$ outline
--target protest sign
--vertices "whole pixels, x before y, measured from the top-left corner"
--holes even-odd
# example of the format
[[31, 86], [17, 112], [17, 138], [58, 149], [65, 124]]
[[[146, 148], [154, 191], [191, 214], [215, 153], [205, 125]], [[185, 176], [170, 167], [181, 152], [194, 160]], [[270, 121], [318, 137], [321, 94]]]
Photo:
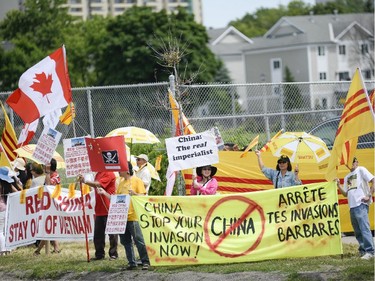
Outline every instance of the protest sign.
[[217, 163], [219, 161], [218, 154], [218, 148], [216, 144], [215, 136], [209, 131], [206, 131], [201, 133], [197, 134], [188, 135], [169, 138], [165, 140], [167, 149], [169, 164], [171, 171], [183, 170], [185, 169]]
[[191, 264], [204, 264], [245, 262], [272, 259], [305, 257], [342, 254], [341, 237], [336, 183], [330, 182], [248, 193], [228, 195], [198, 196], [194, 197], [186, 196], [161, 197], [157, 196], [137, 196], [130, 198], [139, 218], [139, 222], [147, 248], [152, 266], [161, 266], [170, 265], [172, 260], [174, 265]]
[[[93, 191], [83, 196], [85, 208], [85, 217], [83, 217], [81, 193], [76, 190], [76, 197], [72, 198], [68, 198], [68, 189], [65, 188], [61, 189], [61, 194], [56, 198], [51, 198], [56, 186], [43, 186], [39, 188], [28, 189], [23, 191], [9, 194], [7, 205], [5, 228], [5, 247], [10, 249], [16, 247], [31, 244], [38, 240], [85, 240], [85, 230], [87, 230], [89, 240], [93, 238], [95, 207], [95, 195]], [[21, 196], [25, 196], [24, 200], [20, 200]]]
[[85, 174], [91, 172], [90, 164], [86, 147], [85, 137], [77, 137], [79, 138], [64, 139], [63, 141], [64, 151], [64, 155], [66, 167], [66, 177], [68, 178], [77, 176], [79, 174]]
[[43, 131], [39, 139], [38, 140], [36, 147], [33, 153], [32, 157], [37, 160], [44, 164], [46, 164], [50, 163], [50, 162], [53, 157], [54, 152], [61, 138], [62, 134], [59, 132], [51, 128], [47, 127], [43, 130]]
[[218, 150], [223, 150], [224, 146], [224, 142], [220, 133], [219, 129], [216, 127], [214, 127], [210, 129], [211, 132], [215, 137], [216, 144], [218, 148]]
[[130, 196], [121, 194], [122, 195], [111, 195], [110, 206], [107, 221], [105, 233], [108, 234], [121, 234], [125, 233], [127, 221], [128, 211], [130, 203]]
[[91, 170], [96, 172], [107, 171], [127, 171], [128, 167], [125, 144], [123, 136], [112, 136], [114, 137], [94, 138], [85, 137], [86, 144], [86, 148], [88, 153]]

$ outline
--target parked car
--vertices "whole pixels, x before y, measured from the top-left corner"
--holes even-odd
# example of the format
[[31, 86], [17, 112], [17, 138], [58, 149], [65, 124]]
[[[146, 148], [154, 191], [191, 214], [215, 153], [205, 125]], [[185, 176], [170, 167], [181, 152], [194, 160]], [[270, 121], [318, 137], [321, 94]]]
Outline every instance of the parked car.
[[[337, 118], [330, 119], [323, 122], [312, 129], [309, 133], [316, 136], [321, 138], [326, 144], [329, 150], [330, 149], [331, 149], [333, 145], [340, 120], [341, 117], [335, 117]], [[358, 140], [357, 148], [374, 148], [375, 134], [374, 132], [364, 135], [359, 137]]]

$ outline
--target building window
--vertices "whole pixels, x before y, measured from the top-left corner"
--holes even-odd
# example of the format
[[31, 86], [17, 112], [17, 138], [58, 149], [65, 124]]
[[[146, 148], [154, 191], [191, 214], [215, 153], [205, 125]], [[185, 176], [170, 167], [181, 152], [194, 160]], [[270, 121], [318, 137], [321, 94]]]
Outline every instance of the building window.
[[118, 4], [123, 4], [125, 0], [115, 0], [115, 3]]
[[319, 75], [319, 79], [322, 80], [327, 80], [327, 77], [326, 72], [320, 72]]
[[350, 81], [349, 72], [340, 72], [338, 73], [339, 77], [339, 81]]
[[70, 2], [69, 0], [70, 4], [81, 4], [81, 0], [70, 0]]
[[361, 44], [361, 51], [362, 55], [368, 54], [368, 45], [366, 44]]
[[102, 3], [102, 0], [91, 0], [91, 3]]
[[371, 79], [371, 70], [365, 70], [362, 72], [363, 74], [364, 79]]
[[339, 54], [341, 55], [345, 55], [346, 53], [346, 46], [344, 45], [340, 45], [339, 48]]
[[273, 69], [279, 69], [280, 67], [280, 61], [279, 60], [275, 60], [274, 62], [273, 60]]
[[325, 56], [325, 47], [323, 46], [318, 46], [318, 55], [321, 56]]
[[82, 8], [72, 8], [74, 7], [70, 8], [70, 12], [73, 13], [75, 13], [82, 12]]
[[102, 12], [102, 7], [91, 7], [91, 11], [100, 12]]

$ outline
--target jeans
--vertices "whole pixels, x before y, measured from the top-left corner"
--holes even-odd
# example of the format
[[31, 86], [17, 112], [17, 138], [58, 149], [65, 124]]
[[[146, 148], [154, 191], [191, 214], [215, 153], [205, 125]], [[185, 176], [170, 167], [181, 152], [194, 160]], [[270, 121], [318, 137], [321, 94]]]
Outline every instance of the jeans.
[[[105, 256], [105, 231], [107, 219], [107, 216], [96, 216], [95, 220], [94, 231], [94, 235], [95, 257], [98, 258], [104, 258]], [[118, 241], [118, 235], [110, 234], [109, 235], [109, 243], [110, 241], [109, 256], [111, 257], [113, 256], [118, 257], [117, 247]]]
[[120, 243], [124, 246], [129, 265], [132, 266], [136, 266], [136, 263], [134, 251], [132, 237], [139, 253], [142, 264], [146, 264], [150, 265], [150, 263], [146, 248], [145, 242], [138, 222], [136, 221], [128, 221], [126, 227], [125, 233], [120, 235]]
[[370, 227], [368, 214], [369, 210], [369, 206], [365, 204], [361, 204], [360, 206], [350, 209], [350, 216], [352, 225], [354, 230], [355, 236], [359, 244], [359, 251], [362, 255], [366, 253], [374, 254], [374, 243]]

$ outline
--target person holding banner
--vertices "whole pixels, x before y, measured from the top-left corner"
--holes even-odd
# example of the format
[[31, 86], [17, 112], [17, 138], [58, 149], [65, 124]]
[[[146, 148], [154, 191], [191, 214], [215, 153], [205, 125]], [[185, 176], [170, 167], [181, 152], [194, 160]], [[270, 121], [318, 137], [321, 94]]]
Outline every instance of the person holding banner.
[[196, 168], [196, 172], [197, 176], [193, 179], [193, 183], [191, 187], [191, 192], [190, 190], [191, 195], [215, 195], [217, 191], [218, 187], [218, 183], [216, 179], [212, 177], [217, 173], [217, 168], [213, 166], [209, 165], [206, 166], [204, 166]]
[[[45, 185], [51, 185], [55, 186], [61, 183], [61, 180], [59, 175], [57, 171], [57, 163], [56, 159], [52, 158], [50, 162], [50, 164], [45, 165]], [[35, 256], [40, 255], [40, 252], [44, 246], [49, 242], [45, 240], [41, 240], [37, 248], [34, 253]], [[54, 248], [52, 252], [50, 253], [59, 253], [62, 251], [59, 249], [58, 242], [56, 241], [51, 241], [52, 244]]]
[[6, 167], [1, 167], [0, 170], [0, 255], [4, 255], [10, 252], [6, 250], [5, 245], [5, 237], [4, 233], [5, 221], [6, 206], [8, 197], [8, 194], [18, 191], [14, 185], [11, 184], [15, 181], [9, 176], [9, 169]]
[[[351, 170], [349, 174], [344, 177], [344, 186], [342, 187], [339, 179], [336, 178], [337, 186], [342, 194], [347, 197], [350, 210], [351, 223], [353, 227], [355, 236], [359, 244], [359, 248], [358, 248], [361, 259], [369, 260], [374, 258], [374, 243], [370, 227], [369, 219], [368, 215], [369, 211], [369, 206], [372, 202], [372, 198], [375, 186], [375, 177], [364, 167], [358, 165], [358, 160], [354, 156]], [[367, 184], [371, 181], [371, 187]]]
[[260, 169], [265, 176], [272, 181], [275, 188], [280, 188], [293, 186], [297, 185], [301, 185], [302, 183], [298, 176], [299, 171], [297, 167], [295, 169], [293, 174], [292, 170], [292, 166], [289, 157], [285, 155], [281, 155], [277, 162], [276, 169], [273, 169], [265, 167], [261, 158], [261, 153], [259, 150], [255, 150], [255, 153], [258, 159], [258, 164]]
[[[134, 241], [141, 259], [142, 265], [142, 270], [149, 270], [150, 263], [145, 244], [144, 240], [132, 203], [130, 203], [125, 233], [120, 235], [120, 243], [124, 246], [128, 262], [127, 270], [133, 270], [137, 268], [134, 251], [133, 242]], [[124, 172], [120, 172], [120, 181], [116, 190], [116, 194], [123, 194], [133, 196], [142, 196], [146, 195], [146, 190], [143, 183], [141, 179], [132, 175], [134, 174], [132, 164], [128, 161], [128, 171]], [[104, 195], [108, 198], [110, 198], [110, 194], [100, 187], [98, 190], [99, 193]]]
[[[92, 261], [102, 260], [105, 259], [105, 232], [110, 202], [109, 198], [99, 193], [99, 189], [103, 189], [109, 194], [115, 194], [116, 190], [116, 175], [112, 172], [97, 172], [94, 180], [92, 181], [86, 180], [82, 175], [78, 175], [78, 181], [87, 185], [91, 188], [95, 190], [95, 198], [96, 202], [95, 209], [95, 218], [94, 235], [95, 257], [91, 258]], [[118, 258], [117, 246], [118, 244], [118, 235], [109, 234], [109, 239], [110, 245], [109, 252], [110, 260], [114, 260]]]
[[146, 194], [147, 196], [151, 185], [151, 174], [148, 168], [147, 169], [148, 162], [149, 160], [147, 155], [145, 154], [141, 154], [137, 156], [136, 157], [136, 163], [138, 167], [138, 169], [136, 173], [136, 176], [142, 180], [144, 184], [146, 190]]

